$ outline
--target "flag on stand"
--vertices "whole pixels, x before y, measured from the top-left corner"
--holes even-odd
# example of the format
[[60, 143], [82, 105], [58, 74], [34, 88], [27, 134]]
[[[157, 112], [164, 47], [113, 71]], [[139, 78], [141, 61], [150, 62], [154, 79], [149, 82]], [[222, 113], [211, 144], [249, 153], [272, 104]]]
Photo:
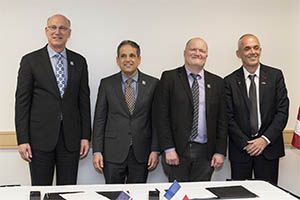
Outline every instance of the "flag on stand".
[[164, 195], [164, 197], [168, 200], [172, 199], [174, 196], [178, 191], [181, 187], [179, 183], [175, 180], [169, 188]]
[[299, 106], [298, 113], [296, 124], [295, 130], [293, 135], [292, 144], [294, 147], [300, 150], [300, 108]]
[[132, 198], [128, 192], [122, 191], [119, 195], [116, 200], [132, 200]]

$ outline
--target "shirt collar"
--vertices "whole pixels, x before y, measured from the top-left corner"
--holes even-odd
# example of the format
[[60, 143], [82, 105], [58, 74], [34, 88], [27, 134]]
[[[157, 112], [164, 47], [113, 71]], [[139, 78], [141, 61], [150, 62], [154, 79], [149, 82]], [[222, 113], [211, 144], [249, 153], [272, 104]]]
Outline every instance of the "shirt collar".
[[255, 74], [259, 79], [260, 73], [260, 63], [259, 66], [257, 68], [256, 72], [254, 74], [250, 74], [243, 65], [243, 69], [244, 75], [245, 80], [247, 80], [249, 75], [254, 75]]
[[[199, 75], [201, 78], [202, 80], [204, 76], [204, 70], [203, 69], [198, 73], [196, 74]], [[191, 76], [191, 72], [192, 73], [185, 65], [185, 69], [188, 76]]]
[[[47, 49], [49, 54], [50, 59], [51, 58], [55, 57], [58, 53], [59, 52], [54, 51], [49, 45], [47, 45]], [[60, 53], [62, 56], [62, 57], [66, 59], [66, 49], [65, 49], [61, 52]]]
[[123, 83], [127, 83], [126, 82], [130, 77], [134, 82], [138, 82], [138, 75], [139, 77], [138, 69], [132, 76], [128, 77], [125, 73], [121, 72], [122, 78]]

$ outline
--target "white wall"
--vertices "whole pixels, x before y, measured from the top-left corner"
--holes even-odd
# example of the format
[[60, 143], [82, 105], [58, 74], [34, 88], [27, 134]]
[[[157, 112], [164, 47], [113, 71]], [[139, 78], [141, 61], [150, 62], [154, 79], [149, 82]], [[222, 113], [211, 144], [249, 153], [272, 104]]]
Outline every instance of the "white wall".
[[223, 1], [213, 0], [209, 1], [201, 0], [155, 0], [151, 1], [143, 0], [125, 0], [121, 1], [91, 0], [83, 1], [79, 0], [51, 1], [29, 0], [25, 1], [11, 0], [0, 0], [0, 42], [1, 46], [0, 53], [0, 65], [2, 69], [0, 76], [0, 108], [1, 112], [0, 119], [0, 131], [14, 130], [14, 97], [17, 73], [21, 57], [25, 54], [46, 45], [46, 38], [44, 32], [44, 28], [48, 17], [56, 13], [63, 13], [72, 20], [72, 36], [67, 46], [83, 54], [87, 59], [89, 65], [92, 111], [94, 107], [97, 89], [100, 79], [119, 70], [115, 62], [116, 48], [120, 41], [127, 39], [136, 40], [142, 47], [142, 59], [141, 70], [159, 78], [163, 70], [174, 68], [183, 64], [183, 49], [186, 41], [195, 36], [202, 36], [209, 44], [209, 59], [205, 68], [223, 77], [241, 65], [235, 54], [238, 38], [243, 34], [248, 32], [256, 34], [261, 40], [263, 49], [262, 62], [271, 65], [281, 68], [284, 72], [291, 102], [290, 117], [287, 128], [294, 129], [296, 114], [300, 100], [300, 94], [297, 87], [300, 70], [299, 50], [300, 38], [300, 0], [255, 0], [251, 1], [229, 0]]
[[[1, 164], [0, 167], [0, 184], [13, 184], [30, 185], [30, 181], [29, 168], [26, 162], [21, 159], [18, 154], [16, 150], [1, 150], [0, 155]], [[279, 186], [280, 186], [300, 196], [300, 151], [295, 149], [286, 149], [286, 156], [280, 160], [279, 181]], [[78, 180], [78, 184], [104, 184], [104, 178], [102, 174], [97, 173], [94, 169], [92, 165], [92, 157], [90, 152], [87, 158], [81, 161], [79, 165]], [[167, 178], [164, 174], [162, 168], [161, 161], [158, 166], [154, 171], [150, 172], [148, 178], [147, 182], [150, 183], [163, 182], [167, 182]], [[222, 169], [214, 172], [212, 179], [214, 181], [224, 181], [230, 178], [230, 167], [229, 162], [227, 159]]]

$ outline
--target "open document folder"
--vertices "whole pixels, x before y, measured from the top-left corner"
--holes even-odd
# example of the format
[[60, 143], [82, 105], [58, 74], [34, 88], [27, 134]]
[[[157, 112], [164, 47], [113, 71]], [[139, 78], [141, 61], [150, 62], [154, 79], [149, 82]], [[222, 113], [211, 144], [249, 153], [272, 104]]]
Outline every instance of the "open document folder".
[[128, 192], [122, 191], [104, 191], [102, 192], [88, 191], [80, 192], [71, 192], [51, 193], [46, 193], [44, 197], [44, 200], [87, 200], [85, 199], [92, 200], [130, 200], [131, 198]]

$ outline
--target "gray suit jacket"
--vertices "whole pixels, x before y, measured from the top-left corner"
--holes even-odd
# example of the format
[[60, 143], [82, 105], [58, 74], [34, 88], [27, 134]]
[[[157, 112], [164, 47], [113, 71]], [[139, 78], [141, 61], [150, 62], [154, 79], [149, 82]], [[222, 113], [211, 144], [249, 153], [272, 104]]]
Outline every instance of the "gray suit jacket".
[[133, 141], [133, 151], [138, 162], [144, 163], [148, 161], [148, 157], [151, 151], [158, 151], [157, 138], [156, 134], [152, 126], [152, 102], [154, 93], [158, 80], [139, 71], [138, 88], [138, 94], [134, 112], [131, 116], [127, 106], [123, 92], [121, 83], [122, 79], [121, 72], [108, 77], [101, 80], [99, 88], [96, 106], [95, 110], [93, 136], [93, 152], [102, 152], [106, 161], [117, 163], [123, 162], [127, 156], [129, 151], [131, 136]]

